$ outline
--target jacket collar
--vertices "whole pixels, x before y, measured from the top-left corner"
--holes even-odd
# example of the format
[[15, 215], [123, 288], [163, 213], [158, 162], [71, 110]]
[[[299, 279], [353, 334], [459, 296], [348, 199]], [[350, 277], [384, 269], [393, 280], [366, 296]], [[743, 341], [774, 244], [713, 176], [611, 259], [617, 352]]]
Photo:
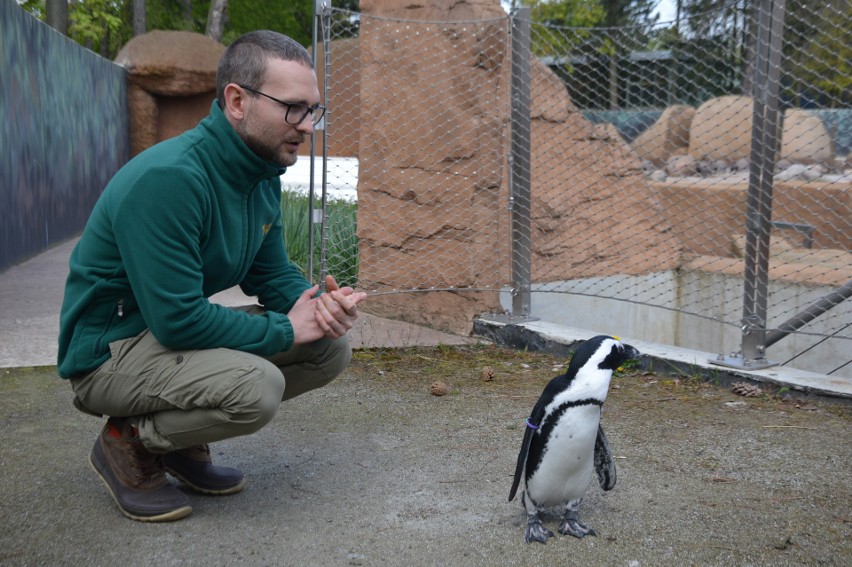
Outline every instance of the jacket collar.
[[242, 192], [249, 192], [260, 182], [282, 175], [286, 171], [286, 167], [280, 167], [258, 156], [244, 143], [226, 117], [215, 99], [212, 103], [209, 115], [200, 122], [197, 128], [201, 131], [202, 138], [210, 150], [211, 158], [220, 161], [224, 166], [221, 170], [224, 178], [232, 186]]

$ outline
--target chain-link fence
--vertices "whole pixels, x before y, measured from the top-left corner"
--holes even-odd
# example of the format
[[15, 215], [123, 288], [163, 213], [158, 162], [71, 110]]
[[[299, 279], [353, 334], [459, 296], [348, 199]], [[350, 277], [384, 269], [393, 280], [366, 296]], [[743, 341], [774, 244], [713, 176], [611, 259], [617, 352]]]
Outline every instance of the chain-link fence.
[[495, 311], [720, 353], [720, 364], [759, 367], [769, 360], [821, 373], [850, 376], [852, 308], [842, 300], [852, 295], [852, 163], [852, 89], [850, 77], [850, 4], [827, 4], [818, 9], [764, 0], [661, 24], [613, 29], [576, 29], [532, 21], [525, 9], [511, 15], [489, 13], [467, 20], [414, 20], [328, 8], [318, 16], [317, 59], [329, 109], [324, 129], [317, 137], [317, 200], [325, 186], [325, 215], [314, 215], [323, 228], [315, 244], [313, 273], [348, 274], [348, 282], [372, 293], [371, 303], [404, 318], [451, 327], [448, 320]]

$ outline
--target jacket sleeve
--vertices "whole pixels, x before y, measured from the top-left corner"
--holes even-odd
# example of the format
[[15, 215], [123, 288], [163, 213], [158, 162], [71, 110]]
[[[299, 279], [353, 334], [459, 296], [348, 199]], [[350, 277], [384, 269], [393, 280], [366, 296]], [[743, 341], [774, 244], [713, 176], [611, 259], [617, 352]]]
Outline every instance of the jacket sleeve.
[[261, 355], [270, 355], [292, 347], [293, 331], [289, 319], [279, 312], [271, 311], [261, 316], [251, 315], [209, 302], [204, 294], [201, 247], [206, 216], [210, 214], [210, 204], [200, 188], [205, 182], [180, 168], [155, 168], [146, 172], [137, 183], [145, 186], [128, 193], [112, 214], [114, 232], [128, 280], [147, 326], [160, 343], [171, 349], [231, 348]]

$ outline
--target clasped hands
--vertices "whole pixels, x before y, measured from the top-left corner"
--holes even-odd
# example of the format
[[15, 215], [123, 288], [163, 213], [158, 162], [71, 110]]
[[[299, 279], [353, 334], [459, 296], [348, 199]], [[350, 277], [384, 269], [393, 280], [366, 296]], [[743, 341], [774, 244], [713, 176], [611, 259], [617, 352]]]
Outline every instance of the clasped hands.
[[315, 341], [323, 337], [332, 338], [338, 338], [344, 336], [354, 325], [358, 316], [357, 305], [368, 296], [363, 292], [356, 292], [350, 287], [339, 287], [333, 276], [329, 275], [325, 278], [326, 292], [314, 298], [320, 287], [316, 285], [304, 291], [288, 314], [294, 333], [294, 344], [303, 344]]

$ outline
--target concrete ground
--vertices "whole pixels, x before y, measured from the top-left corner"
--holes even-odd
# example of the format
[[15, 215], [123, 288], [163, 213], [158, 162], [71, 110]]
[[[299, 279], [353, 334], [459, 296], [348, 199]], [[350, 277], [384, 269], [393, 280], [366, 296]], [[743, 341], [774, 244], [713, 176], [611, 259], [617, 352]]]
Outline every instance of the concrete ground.
[[[580, 513], [599, 535], [581, 540], [556, 535], [546, 546], [522, 542], [524, 516], [517, 502], [506, 502], [524, 419], [547, 380], [564, 364], [564, 357], [500, 350], [492, 345], [471, 344], [458, 353], [436, 345], [477, 341], [367, 316], [353, 335], [353, 345], [385, 347], [424, 345], [420, 350], [385, 348], [358, 351], [350, 369], [331, 385], [286, 403], [271, 424], [256, 434], [213, 445], [215, 462], [241, 468], [249, 479], [245, 492], [227, 497], [191, 496], [194, 514], [178, 523], [144, 524], [124, 519], [86, 461], [103, 421], [77, 412], [71, 405], [71, 390], [52, 369], [57, 316], [70, 242], [0, 276], [0, 377], [0, 565], [271, 565], [459, 566], [568, 565], [645, 567], [663, 565], [849, 565], [852, 558], [852, 475], [852, 416], [845, 405], [734, 396], [728, 389], [687, 378], [668, 378], [638, 371], [615, 379], [604, 411], [604, 420], [619, 470], [616, 490], [604, 493], [592, 485]], [[438, 378], [449, 383], [449, 396], [431, 396], [430, 384]], [[485, 382], [479, 376], [484, 363], [492, 367], [495, 379]], [[549, 528], [556, 529], [554, 516], [546, 517]]]
[[[215, 462], [240, 468], [248, 478], [245, 490], [233, 496], [210, 497], [189, 493], [194, 513], [180, 522], [157, 524], [134, 523], [121, 514], [86, 460], [103, 421], [80, 413], [72, 407], [70, 388], [49, 368], [0, 370], [0, 565], [19, 566], [348, 566], [559, 566], [610, 567], [848, 566], [852, 557], [852, 416], [847, 405], [738, 397], [725, 388], [697, 380], [679, 380], [637, 372], [615, 377], [602, 416], [619, 472], [615, 489], [604, 493], [593, 481], [581, 506], [581, 519], [597, 530], [597, 537], [575, 538], [557, 535], [544, 545], [523, 542], [524, 515], [517, 500], [507, 501], [525, 418], [547, 381], [565, 361], [564, 357], [478, 346], [359, 350], [347, 372], [327, 387], [286, 402], [271, 423], [256, 434], [212, 444]], [[432, 396], [430, 386], [437, 378], [449, 384], [448, 395]], [[494, 369], [492, 382], [479, 379], [483, 363]], [[544, 522], [554, 532], [559, 520], [550, 512]]]
[[[57, 348], [56, 341], [64, 284], [68, 271], [68, 259], [77, 239], [72, 239], [0, 274], [0, 368], [55, 365]], [[350, 334], [353, 348], [390, 347], [444, 344], [463, 344], [473, 342], [473, 339], [444, 333], [423, 327], [363, 314]], [[236, 306], [253, 302], [236, 288], [214, 296], [213, 300], [224, 305]]]

